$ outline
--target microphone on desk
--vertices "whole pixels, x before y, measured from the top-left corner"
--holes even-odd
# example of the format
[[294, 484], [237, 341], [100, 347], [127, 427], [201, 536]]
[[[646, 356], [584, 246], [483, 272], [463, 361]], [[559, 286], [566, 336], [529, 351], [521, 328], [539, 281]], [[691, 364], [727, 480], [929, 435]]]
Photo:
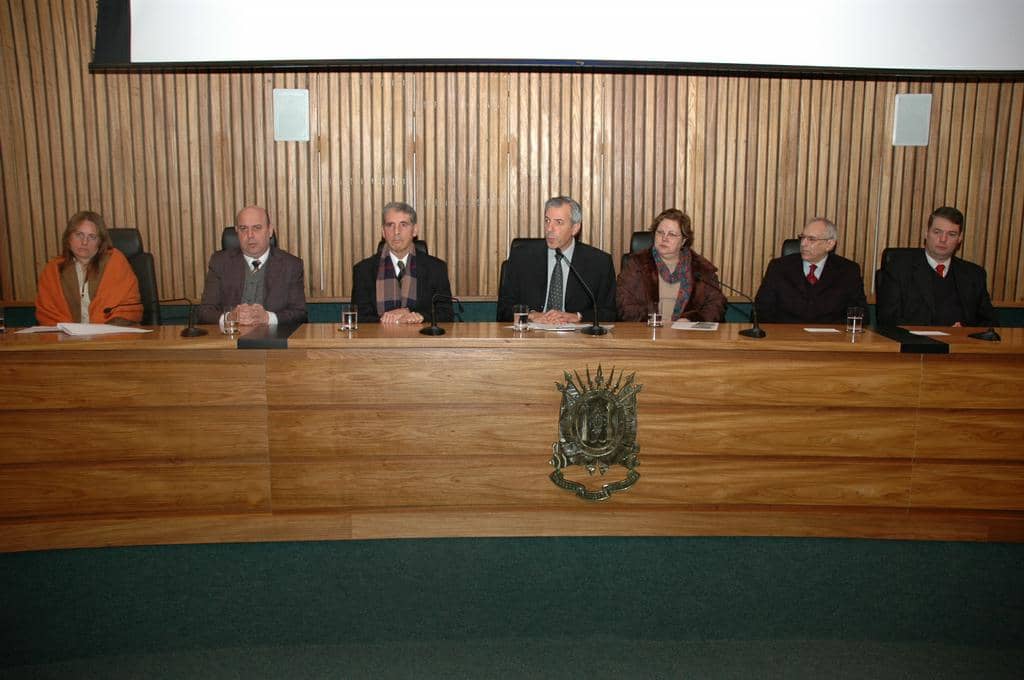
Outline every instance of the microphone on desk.
[[[193, 312], [195, 305], [190, 299], [186, 298], [159, 299], [156, 304], [184, 302], [188, 304], [188, 312], [187, 327], [180, 333], [181, 337], [200, 337], [208, 334], [207, 330], [195, 327]], [[109, 316], [111, 312], [117, 309], [125, 307], [141, 307], [144, 305], [140, 302], [138, 303], [122, 303], [104, 308], [103, 312], [105, 316]]]
[[436, 336], [444, 335], [446, 331], [438, 326], [436, 320], [436, 306], [438, 301], [442, 301], [453, 302], [459, 306], [459, 313], [462, 313], [461, 301], [459, 298], [438, 293], [432, 296], [431, 305], [431, 326], [422, 329], [418, 332], [425, 335]]
[[598, 304], [595, 295], [583, 278], [573, 266], [570, 260], [564, 256], [560, 248], [555, 248], [555, 253], [556, 261], [564, 261], [568, 266], [570, 270], [581, 284], [593, 303], [594, 316], [592, 325], [580, 330], [581, 333], [589, 335], [603, 335], [608, 333], [608, 329], [600, 326], [598, 314]]
[[723, 287], [739, 295], [749, 301], [751, 305], [751, 316], [752, 328], [739, 331], [739, 335], [746, 337], [757, 338], [762, 338], [766, 337], [766, 333], [759, 325], [757, 313], [756, 304], [752, 298], [743, 292], [720, 281], [709, 278], [698, 272], [695, 272], [695, 278], [721, 291]]
[[993, 342], [1001, 341], [1001, 336], [997, 333], [993, 327], [991, 327], [984, 331], [969, 334], [968, 337], [981, 340]]
[[139, 302], [133, 303], [121, 303], [108, 307], [103, 308], [103, 313], [105, 317], [109, 317], [112, 312], [118, 309], [125, 308], [134, 308], [143, 307], [143, 303]]

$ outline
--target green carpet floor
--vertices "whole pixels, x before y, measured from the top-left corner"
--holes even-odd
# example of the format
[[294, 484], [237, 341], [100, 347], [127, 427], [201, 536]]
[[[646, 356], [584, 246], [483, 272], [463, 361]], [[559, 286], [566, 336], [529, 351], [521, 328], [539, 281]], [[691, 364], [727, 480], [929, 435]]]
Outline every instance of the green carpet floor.
[[170, 546], [0, 554], [0, 676], [13, 678], [540, 677], [1018, 678], [1024, 665], [1024, 545], [998, 544], [760, 538], [570, 538], [562, 539], [458, 539]]

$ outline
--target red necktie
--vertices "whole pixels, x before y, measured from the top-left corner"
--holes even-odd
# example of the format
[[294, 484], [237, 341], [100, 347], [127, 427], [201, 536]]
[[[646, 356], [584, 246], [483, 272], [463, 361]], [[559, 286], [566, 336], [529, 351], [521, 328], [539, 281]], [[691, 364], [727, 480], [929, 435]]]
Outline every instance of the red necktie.
[[809, 271], [806, 277], [807, 280], [811, 285], [815, 285], [818, 281], [818, 277], [814, 274], [817, 267], [817, 264], [809, 264]]
[[947, 267], [943, 264], [937, 264], [935, 268], [936, 273], [938, 274], [940, 278], [944, 278], [945, 267]]

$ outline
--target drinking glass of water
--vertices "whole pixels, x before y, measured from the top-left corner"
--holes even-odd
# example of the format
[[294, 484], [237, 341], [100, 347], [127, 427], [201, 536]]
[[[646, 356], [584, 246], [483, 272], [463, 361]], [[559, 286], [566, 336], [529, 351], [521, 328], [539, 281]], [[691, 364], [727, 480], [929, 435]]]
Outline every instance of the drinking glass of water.
[[237, 308], [233, 307], [228, 307], [223, 315], [222, 328], [222, 332], [230, 336], [238, 335], [239, 331], [239, 321]]
[[847, 310], [847, 319], [846, 330], [848, 333], [855, 334], [863, 332], [864, 309], [861, 307], [849, 307]]
[[513, 306], [513, 329], [516, 331], [524, 331], [528, 330], [529, 305], [518, 304]]
[[343, 330], [353, 331], [358, 329], [358, 314], [357, 305], [353, 304], [341, 304], [341, 324], [340, 329]]

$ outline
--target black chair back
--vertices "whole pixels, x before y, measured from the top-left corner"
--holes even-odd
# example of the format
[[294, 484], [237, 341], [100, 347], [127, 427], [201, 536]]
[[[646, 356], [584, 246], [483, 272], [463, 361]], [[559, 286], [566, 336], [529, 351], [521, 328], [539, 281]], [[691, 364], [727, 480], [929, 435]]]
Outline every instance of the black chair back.
[[874, 284], [876, 293], [879, 287], [878, 283], [880, 274], [882, 270], [892, 265], [893, 261], [896, 259], [908, 256], [913, 253], [920, 253], [923, 248], [901, 247], [887, 247], [881, 252], [880, 267], [875, 272]]
[[[224, 228], [221, 237], [221, 246], [222, 250], [235, 249], [240, 249], [240, 244], [238, 236], [234, 226], [229, 226]], [[270, 246], [276, 248], [278, 243], [276, 233], [271, 235]]]
[[781, 251], [781, 255], [784, 256], [800, 252], [800, 240], [795, 238], [790, 238], [783, 241]]
[[159, 298], [155, 268], [155, 261], [151, 253], [144, 252], [140, 232], [133, 228], [113, 228], [108, 230], [113, 246], [123, 253], [131, 266], [138, 280], [140, 298], [143, 308], [141, 323], [145, 325], [160, 325], [160, 313]]
[[[531, 237], [514, 237], [510, 243], [509, 251], [520, 246], [530, 242], [543, 241], [546, 239]], [[501, 262], [499, 269], [499, 288], [504, 285], [506, 265], [509, 259], [506, 259]]]
[[626, 260], [629, 255], [653, 248], [654, 242], [654, 234], [650, 231], [637, 231], [632, 233], [630, 241], [630, 247], [628, 252], [624, 252], [620, 259], [620, 272], [625, 266]]
[[922, 249], [918, 247], [888, 247], [882, 250], [881, 261], [881, 268], [885, 268], [891, 265], [894, 259], [905, 257], [913, 253], [920, 253]]
[[654, 234], [649, 231], [638, 231], [632, 233], [630, 244], [630, 253], [636, 253], [653, 248], [654, 242]]

